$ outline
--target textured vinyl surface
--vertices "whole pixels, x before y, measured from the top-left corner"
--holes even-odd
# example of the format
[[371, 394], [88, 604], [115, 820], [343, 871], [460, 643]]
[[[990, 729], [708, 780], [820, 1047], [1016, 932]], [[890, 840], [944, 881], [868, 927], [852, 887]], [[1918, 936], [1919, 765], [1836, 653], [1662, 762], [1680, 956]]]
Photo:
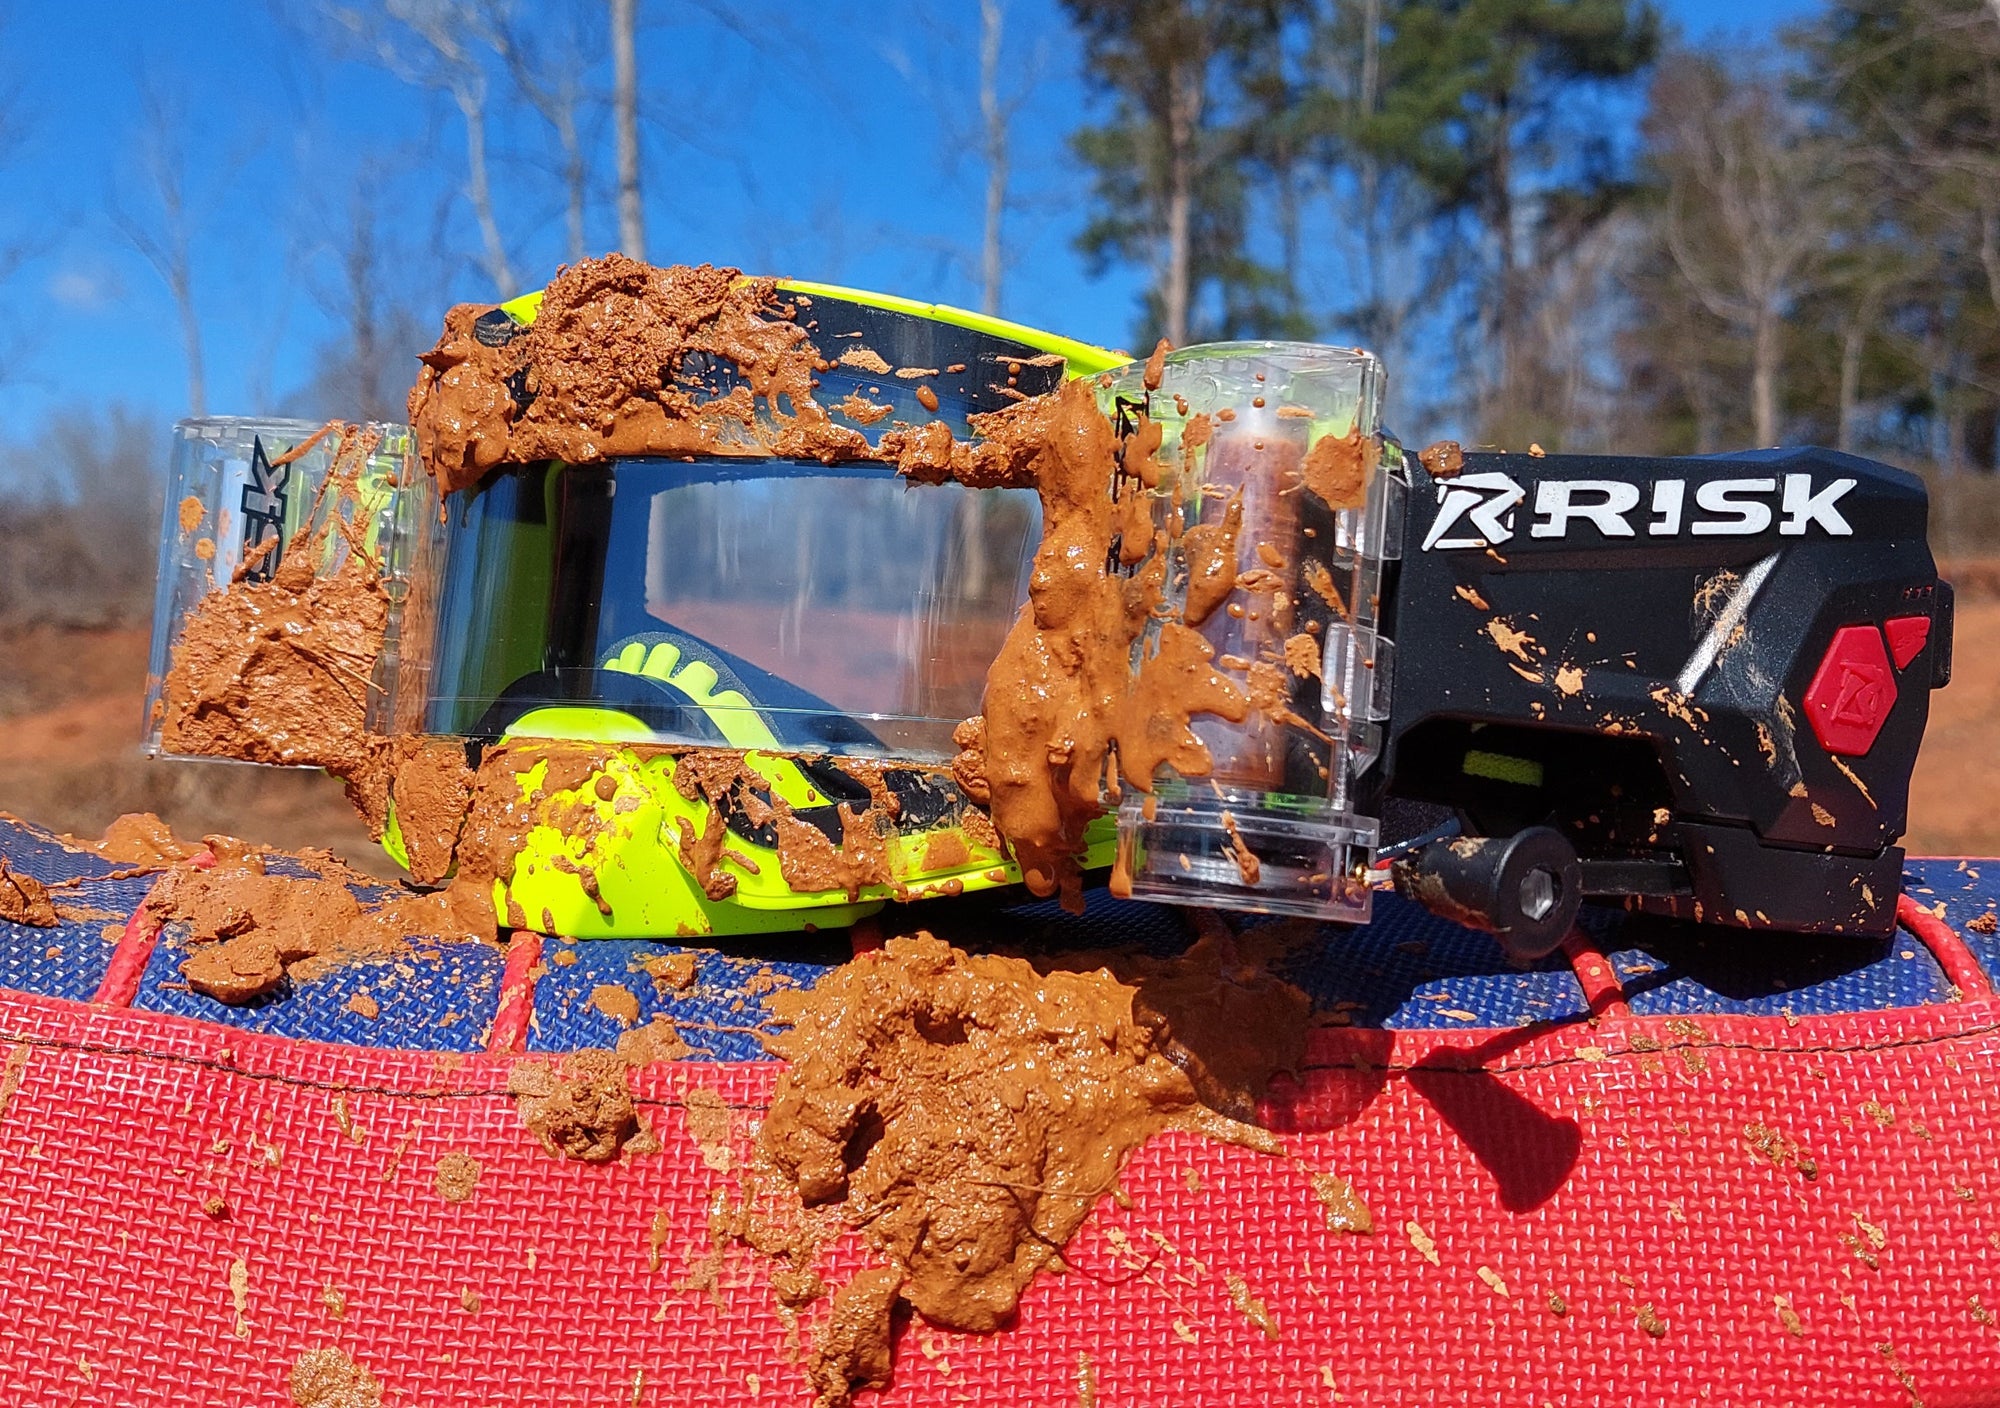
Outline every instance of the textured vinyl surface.
[[[1587, 1014], [1578, 977], [1557, 963], [1523, 974], [1481, 957], [1482, 939], [1385, 906], [1385, 924], [1293, 951], [1293, 969], [1326, 1016], [1296, 1077], [1279, 1080], [1259, 1118], [1283, 1144], [1279, 1157], [1174, 1133], [1143, 1146], [1064, 1252], [1071, 1272], [1034, 1283], [1013, 1329], [987, 1338], [902, 1326], [892, 1387], [864, 1405], [1550, 1404], [1995, 1405], [2000, 1393], [2000, 1000], [1944, 1001], [1914, 939], [1832, 960], [1685, 951], [1686, 934], [1608, 934], [1625, 985]], [[441, 1038], [484, 1029], [472, 1003], [453, 1025], [393, 1016], [393, 985], [370, 1021], [308, 985], [263, 1012], [297, 1006], [299, 1025], [167, 1010], [174, 936], [155, 945], [137, 1010], [113, 1010], [23, 990], [0, 994], [0, 1368], [9, 1405], [283, 1405], [298, 1356], [334, 1344], [379, 1377], [389, 1405], [810, 1404], [798, 1351], [825, 1323], [825, 1300], [786, 1325], [758, 1255], [711, 1242], [710, 1213], [733, 1198], [781, 1069], [755, 1046], [756, 997], [840, 957], [831, 937], [817, 951], [701, 953], [691, 985], [660, 993], [644, 960], [669, 947], [547, 944], [533, 969], [529, 1055], [441, 1049]], [[699, 1059], [641, 1067], [631, 1081], [660, 1152], [600, 1169], [552, 1159], [524, 1129], [506, 1085], [514, 1063], [617, 1034], [590, 994], [609, 982], [676, 1016]], [[1955, 927], [1993, 895], [1952, 862], [1913, 863]], [[1313, 1181], [1328, 1172], [1349, 1180], [1375, 1217], [1370, 1236], [1332, 1231]], [[0, 853], [51, 880], [90, 864], [0, 832]], [[1135, 914], [1091, 945], [1185, 943]], [[437, 1165], [454, 1153], [478, 1162], [471, 1198], [448, 1202]], [[835, 1284], [867, 1262], [853, 1236], [829, 1246], [820, 1269]], [[445, 949], [401, 975], [350, 969], [352, 982], [428, 986]], [[48, 931], [0, 926], [0, 949], [55, 944]], [[689, 1129], [694, 1103], [727, 1112], [727, 1131]]]

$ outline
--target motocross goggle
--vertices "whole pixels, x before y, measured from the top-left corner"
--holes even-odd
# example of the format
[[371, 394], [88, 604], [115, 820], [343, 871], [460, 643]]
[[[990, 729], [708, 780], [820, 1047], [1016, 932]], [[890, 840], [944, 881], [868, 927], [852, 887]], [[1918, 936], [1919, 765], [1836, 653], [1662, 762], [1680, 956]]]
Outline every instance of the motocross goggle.
[[[474, 737], [611, 735], [622, 741], [949, 761], [953, 728], [979, 710], [987, 671], [1025, 597], [1041, 519], [1033, 492], [906, 485], [890, 464], [719, 456], [504, 465], [451, 502], [442, 525], [429, 515], [410, 565], [413, 597], [403, 605], [390, 713], [397, 731]], [[786, 287], [810, 295], [811, 333], [826, 363], [814, 395], [826, 406], [857, 396], [879, 415], [860, 430], [872, 444], [895, 425], [945, 421], [959, 438], [971, 438], [968, 418], [1053, 389], [1065, 378], [1119, 362], [1114, 355], [968, 314], [947, 322], [926, 306], [883, 306], [807, 284]], [[845, 347], [869, 348], [876, 371], [834, 360]]]
[[[989, 668], [1024, 605], [1042, 524], [1033, 492], [908, 484], [887, 464], [738, 456], [505, 464], [440, 505], [401, 427], [391, 427], [353, 490], [397, 601], [374, 685], [373, 726], [388, 733], [742, 749], [833, 844], [843, 825], [830, 800], [868, 790], [835, 774], [841, 758], [876, 759], [902, 803], [891, 848], [895, 883], [854, 893], [794, 894], [750, 817], [728, 818], [735, 846], [753, 858], [728, 901], [714, 901], [678, 872], [670, 824], [604, 803], [623, 861], [599, 874], [611, 911], [584, 896], [553, 850], [586, 844], [554, 827], [510, 881], [513, 899], [546, 930], [574, 935], [747, 932], [841, 922], [886, 895], [956, 894], [1017, 879], [1010, 858], [968, 831], [965, 845], [933, 844], [964, 804], [935, 768], [955, 755], [954, 730], [983, 707]], [[1198, 784], [1168, 777], [1149, 801], [1128, 792], [1115, 829], [1138, 896], [1355, 919], [1367, 916], [1367, 888], [1356, 880], [1376, 836], [1351, 790], [1379, 746], [1388, 646], [1373, 629], [1378, 580], [1403, 480], [1369, 457], [1354, 506], [1331, 508], [1302, 492], [1298, 465], [1323, 440], [1375, 437], [1381, 370], [1365, 353], [1295, 344], [1223, 344], [1183, 349], [1154, 373], [1119, 355], [957, 310], [796, 282], [782, 289], [809, 296], [822, 405], [858, 396], [889, 411], [861, 430], [873, 444], [893, 426], [941, 421], [969, 440], [969, 418], [1101, 373], [1096, 399], [1124, 435], [1140, 408], [1165, 431], [1159, 455], [1183, 466], [1173, 514], [1191, 523], [1241, 516], [1238, 571], [1274, 595], [1233, 604], [1201, 628], [1228, 669], [1301, 645], [1273, 633], [1281, 614], [1316, 657], [1287, 670], [1290, 704], [1246, 725], [1208, 717], [1194, 724], [1217, 764]], [[295, 530], [326, 467], [310, 454], [275, 470], [308, 428], [274, 423], [183, 424], [173, 494], [200, 498], [220, 531], [206, 558], [169, 524], [154, 652], [161, 671], [175, 620], [280, 522]], [[616, 783], [669, 813], [682, 806], [671, 783], [624, 774], [666, 765], [632, 756]], [[1110, 863], [1113, 818], [1091, 832], [1088, 865]], [[532, 322], [533, 295], [484, 316]], [[878, 354], [862, 367], [828, 352], [846, 344]]]

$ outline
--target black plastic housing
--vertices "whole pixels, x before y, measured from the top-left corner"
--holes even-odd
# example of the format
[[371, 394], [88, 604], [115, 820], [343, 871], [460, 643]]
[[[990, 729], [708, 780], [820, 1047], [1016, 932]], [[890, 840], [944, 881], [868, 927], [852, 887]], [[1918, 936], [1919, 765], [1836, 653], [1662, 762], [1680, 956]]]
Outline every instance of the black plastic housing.
[[[1541, 824], [1562, 832], [1582, 857], [1585, 890], [1638, 908], [1711, 922], [1794, 931], [1881, 935], [1893, 930], [1908, 787], [1933, 689], [1949, 678], [1952, 600], [1926, 545], [1927, 496], [1920, 480], [1894, 468], [1825, 449], [1788, 449], [1694, 458], [1466, 454], [1462, 473], [1435, 479], [1415, 465], [1403, 556], [1384, 613], [1397, 650], [1393, 713], [1378, 778], [1387, 797], [1452, 808], [1468, 834], [1501, 837]], [[1923, 645], [1884, 682], [1875, 666], [1824, 665], [1837, 633], [1863, 657], [1869, 631], [1900, 619], [1897, 636], [1879, 636], [1887, 655], [1919, 633], [1911, 618], [1925, 620]], [[1831, 751], [1820, 735], [1830, 709], [1844, 754]], [[1856, 721], [1881, 716], [1864, 749]]]

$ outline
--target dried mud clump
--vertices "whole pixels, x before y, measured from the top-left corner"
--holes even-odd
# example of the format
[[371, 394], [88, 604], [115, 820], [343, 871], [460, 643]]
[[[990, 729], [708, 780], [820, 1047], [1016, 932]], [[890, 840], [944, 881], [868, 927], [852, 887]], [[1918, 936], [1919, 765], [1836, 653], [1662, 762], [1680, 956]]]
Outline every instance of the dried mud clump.
[[155, 920], [188, 924], [191, 954], [182, 967], [182, 977], [193, 990], [229, 1005], [248, 1004], [274, 992], [289, 979], [302, 981], [348, 963], [403, 954], [414, 936], [445, 942], [493, 942], [497, 926], [489, 892], [477, 885], [459, 885], [441, 892], [363, 903], [342, 880], [266, 874], [263, 856], [249, 855], [206, 871], [185, 867], [172, 868], [149, 892], [142, 906]]
[[450, 1150], [440, 1158], [434, 1170], [434, 1185], [440, 1197], [449, 1203], [458, 1204], [468, 1201], [476, 1189], [482, 1171], [480, 1162], [462, 1150]]
[[383, 1388], [372, 1374], [337, 1348], [327, 1347], [303, 1353], [294, 1363], [289, 1376], [289, 1393], [295, 1408], [381, 1408]]
[[509, 1072], [508, 1090], [515, 1096], [522, 1122], [550, 1154], [587, 1163], [609, 1163], [625, 1152], [651, 1152], [658, 1146], [642, 1124], [628, 1084], [628, 1063], [608, 1050], [582, 1050], [569, 1054], [558, 1067], [537, 1061], [518, 1062]]
[[34, 927], [52, 927], [60, 924], [60, 918], [46, 888], [34, 877], [10, 869], [4, 856], [0, 856], [0, 921]]

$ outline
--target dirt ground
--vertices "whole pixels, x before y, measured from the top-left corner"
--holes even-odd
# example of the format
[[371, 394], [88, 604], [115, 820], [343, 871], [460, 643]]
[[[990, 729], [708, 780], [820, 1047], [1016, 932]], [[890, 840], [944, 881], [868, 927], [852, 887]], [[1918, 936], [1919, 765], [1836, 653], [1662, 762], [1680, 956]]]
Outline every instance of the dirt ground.
[[1932, 696], [1932, 712], [1912, 784], [1907, 849], [1914, 854], [2000, 856], [2000, 649], [2000, 596], [1962, 597], [1956, 607], [1952, 684]]
[[[120, 812], [154, 810], [184, 836], [226, 832], [289, 847], [323, 845], [386, 877], [397, 873], [347, 806], [338, 784], [321, 774], [232, 764], [149, 760], [138, 751], [148, 640], [143, 627], [99, 631], [42, 629], [0, 634], [0, 809], [55, 829], [93, 837]], [[1978, 646], [2000, 638], [2000, 597], [1983, 596], [1958, 602], [1954, 683], [1933, 697], [1933, 713], [1913, 782], [1908, 847], [1915, 854], [2000, 855], [2000, 651]]]
[[156, 811], [183, 837], [222, 832], [286, 847], [324, 846], [385, 877], [399, 873], [350, 809], [337, 782], [316, 771], [267, 768], [229, 763], [148, 760], [140, 751], [148, 642], [145, 627], [105, 630], [38, 629], [0, 633], [0, 809], [56, 830], [94, 838], [119, 813]]

